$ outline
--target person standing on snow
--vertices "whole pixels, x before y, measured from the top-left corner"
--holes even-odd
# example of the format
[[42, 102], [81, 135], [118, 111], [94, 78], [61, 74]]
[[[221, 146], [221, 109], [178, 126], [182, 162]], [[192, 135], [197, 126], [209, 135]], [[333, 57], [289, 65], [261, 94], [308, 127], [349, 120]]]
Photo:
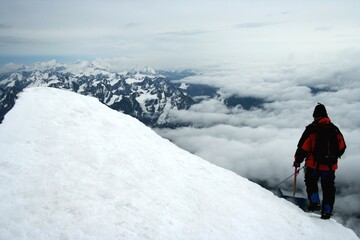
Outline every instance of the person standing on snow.
[[[346, 148], [344, 137], [338, 128], [332, 123], [327, 114], [326, 107], [322, 104], [318, 103], [314, 110], [313, 115], [314, 121], [308, 125], [300, 138], [294, 158], [296, 159], [292, 165], [298, 169], [305, 158], [305, 182], [307, 195], [309, 202], [308, 211], [317, 211], [321, 210], [321, 219], [328, 219], [331, 217], [335, 200], [335, 195], [336, 191], [335, 184], [335, 170], [338, 168], [337, 159], [341, 157]], [[322, 204], [320, 206], [320, 199], [318, 191], [318, 182], [321, 178], [321, 186], [323, 194]], [[329, 140], [330, 136], [334, 136], [333, 140]], [[331, 132], [325, 134], [323, 132]]]

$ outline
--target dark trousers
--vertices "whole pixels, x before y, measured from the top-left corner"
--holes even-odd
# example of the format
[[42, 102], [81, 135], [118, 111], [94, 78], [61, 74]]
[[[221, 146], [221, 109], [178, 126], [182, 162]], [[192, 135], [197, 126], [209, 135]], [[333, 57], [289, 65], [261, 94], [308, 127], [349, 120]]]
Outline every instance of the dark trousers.
[[326, 171], [318, 170], [307, 167], [305, 171], [305, 182], [307, 194], [308, 198], [310, 202], [314, 201], [314, 196], [316, 196], [316, 194], [319, 199], [318, 190], [318, 184], [319, 178], [321, 181], [321, 186], [323, 194], [322, 203], [323, 209], [325, 205], [329, 205], [332, 211], [335, 200], [335, 195], [336, 191], [335, 184], [335, 171]]

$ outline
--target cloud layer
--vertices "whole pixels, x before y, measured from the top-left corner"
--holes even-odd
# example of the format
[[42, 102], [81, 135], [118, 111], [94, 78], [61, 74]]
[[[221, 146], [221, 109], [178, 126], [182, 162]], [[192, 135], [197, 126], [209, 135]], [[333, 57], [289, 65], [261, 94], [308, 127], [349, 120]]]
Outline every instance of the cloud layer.
[[351, 48], [359, 48], [360, 36], [359, 25], [360, 17], [357, 11], [360, 6], [359, 1], [351, 0], [344, 4], [339, 0], [329, 3], [322, 1], [313, 1], [291, 2], [284, 0], [273, 2], [259, 0], [251, 1], [208, 1], [204, 0], [194, 1], [187, 0], [170, 2], [162, 0], [150, 2], [146, 0], [135, 1], [93, 0], [89, 1], [81, 0], [77, 1], [3, 0], [0, 4], [0, 57], [13, 56], [61, 56], [77, 60], [79, 56], [92, 58], [120, 58], [122, 65], [133, 64], [146, 65], [154, 67], [192, 66], [215, 61], [256, 61], [285, 59], [293, 55], [305, 57], [340, 51]]
[[203, 69], [202, 74], [186, 78], [185, 82], [207, 83], [219, 87], [222, 95], [227, 96], [234, 95], [242, 97], [246, 96], [264, 98], [266, 103], [262, 107], [246, 110], [240, 106], [230, 109], [225, 106], [221, 98], [208, 100], [193, 106], [187, 111], [171, 111], [171, 119], [182, 122], [192, 122], [195, 128], [184, 128], [173, 130], [168, 129], [156, 130], [162, 135], [170, 139], [180, 146], [218, 165], [234, 171], [243, 176], [254, 179], [271, 180], [275, 183], [285, 177], [290, 172], [296, 145], [306, 125], [312, 122], [312, 113], [315, 105], [320, 102], [326, 105], [330, 117], [335, 124], [339, 126], [345, 136], [348, 147], [346, 154], [340, 162], [339, 179], [349, 183], [360, 184], [357, 174], [360, 170], [360, 166], [357, 162], [360, 156], [358, 150], [360, 146], [360, 113], [360, 83], [358, 79], [360, 75], [360, 61], [336, 62], [336, 64], [328, 63], [315, 67], [310, 64], [306, 65], [296, 64], [284, 68], [281, 64], [276, 68], [272, 65], [245, 69], [228, 67]]
[[[359, 163], [360, 155], [360, 91], [360, 61], [358, 52], [343, 53], [341, 58], [335, 58], [326, 62], [322, 62], [309, 60], [308, 63], [292, 61], [285, 64], [275, 63], [264, 65], [227, 65], [204, 67], [200, 75], [189, 77], [184, 82], [206, 83], [217, 86], [223, 96], [257, 97], [265, 100], [263, 107], [246, 110], [240, 106], [230, 109], [225, 106], [221, 98], [208, 100], [193, 106], [187, 111], [171, 111], [171, 117], [177, 121], [192, 122], [195, 126], [176, 129], [156, 129], [159, 134], [169, 139], [181, 147], [217, 165], [233, 171], [252, 180], [266, 182], [269, 187], [277, 188], [277, 184], [293, 173], [292, 163], [297, 143], [306, 125], [312, 122], [312, 112], [318, 101], [325, 104], [330, 118], [341, 129], [347, 144], [346, 154], [339, 161], [339, 168], [336, 173], [336, 183], [338, 190], [335, 208], [337, 220], [360, 234], [359, 224], [360, 214], [358, 205], [360, 193]], [[303, 173], [298, 176], [299, 196], [305, 197], [305, 188], [303, 180]], [[292, 191], [291, 180], [279, 186], [284, 190]]]

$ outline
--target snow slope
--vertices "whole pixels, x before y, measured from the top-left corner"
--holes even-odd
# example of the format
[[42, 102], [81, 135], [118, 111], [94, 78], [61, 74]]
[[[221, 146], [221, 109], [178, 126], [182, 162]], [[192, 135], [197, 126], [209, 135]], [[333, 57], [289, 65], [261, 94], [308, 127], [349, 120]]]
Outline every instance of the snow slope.
[[358, 239], [355, 234], [332, 219], [324, 221], [317, 216], [304, 213], [297, 207], [255, 184], [231, 172], [215, 166], [179, 148], [167, 140], [162, 138], [134, 118], [109, 109], [94, 98], [82, 96], [62, 90], [46, 88], [30, 88], [20, 95], [15, 106], [6, 116], [0, 130], [0, 239], [164, 239], [277, 239]]

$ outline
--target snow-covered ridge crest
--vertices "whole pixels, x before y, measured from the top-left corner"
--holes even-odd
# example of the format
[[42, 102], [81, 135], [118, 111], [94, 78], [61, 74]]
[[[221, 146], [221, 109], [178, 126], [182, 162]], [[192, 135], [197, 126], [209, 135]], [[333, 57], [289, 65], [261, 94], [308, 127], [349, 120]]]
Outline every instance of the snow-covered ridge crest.
[[231, 172], [215, 166], [175, 146], [132, 117], [114, 111], [99, 103], [97, 99], [62, 90], [49, 88], [29, 88], [22, 93], [15, 106], [7, 115], [0, 129], [0, 239], [207, 239], [358, 239], [355, 233], [332, 220], [323, 221], [317, 216], [304, 213], [300, 209], [257, 185]]

